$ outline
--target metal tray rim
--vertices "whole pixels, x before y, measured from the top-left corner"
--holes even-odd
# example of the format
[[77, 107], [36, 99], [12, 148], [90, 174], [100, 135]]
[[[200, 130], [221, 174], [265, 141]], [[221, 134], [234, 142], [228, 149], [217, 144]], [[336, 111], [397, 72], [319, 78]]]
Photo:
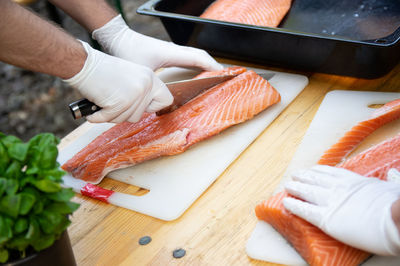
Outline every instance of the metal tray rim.
[[[215, 20], [202, 18], [195, 16], [187, 15], [176, 13], [155, 10], [155, 6], [160, 2], [164, 0], [149, 0], [149, 1], [140, 6], [137, 10], [137, 13], [143, 15], [149, 15], [153, 16], [160, 17], [185, 20], [187, 21], [205, 24], [211, 24], [228, 26], [232, 26], [248, 30], [258, 30], [262, 31], [293, 35], [304, 37], [316, 38], [321, 39], [351, 43], [385, 48], [397, 45], [400, 43], [400, 35], [396, 38], [393, 37], [393, 40], [387, 41], [390, 37], [395, 35], [398, 31], [400, 34], [400, 26], [396, 31], [389, 35], [385, 37], [374, 40], [356, 40], [339, 36], [334, 37], [326, 35], [297, 31], [281, 28], [275, 28], [229, 22]], [[385, 42], [379, 42], [379, 40], [385, 40]]]

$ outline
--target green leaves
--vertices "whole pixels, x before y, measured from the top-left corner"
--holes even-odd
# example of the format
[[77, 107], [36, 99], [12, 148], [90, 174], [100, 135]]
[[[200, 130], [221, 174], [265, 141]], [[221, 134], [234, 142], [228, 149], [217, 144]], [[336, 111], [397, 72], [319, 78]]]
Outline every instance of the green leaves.
[[11, 144], [8, 150], [9, 157], [15, 159], [21, 162], [24, 162], [26, 158], [28, 152], [29, 144], [27, 143], [15, 143]]
[[0, 198], [0, 213], [6, 214], [14, 218], [18, 216], [18, 214], [24, 215], [28, 213], [31, 209], [36, 200], [35, 196], [28, 192], [16, 193], [18, 188], [18, 184], [16, 180], [9, 179], [11, 180], [6, 180], [6, 195]]
[[1, 178], [0, 176], [0, 196], [2, 196], [2, 194], [6, 191], [8, 182], [9, 181], [5, 178]]
[[5, 263], [8, 259], [9, 255], [7, 250], [5, 249], [1, 249], [0, 247], [0, 263]]
[[56, 213], [57, 212], [61, 214], [67, 214], [72, 213], [79, 208], [79, 204], [71, 202], [57, 202], [49, 205], [46, 209], [48, 211]]
[[57, 163], [56, 160], [58, 153], [57, 145], [59, 141], [54, 135], [47, 133], [43, 133], [45, 134], [40, 134], [31, 139], [29, 143], [30, 147], [28, 152], [31, 159], [29, 164], [29, 168], [34, 167], [45, 169], [49, 169], [57, 167]]
[[22, 168], [22, 163], [14, 160], [11, 163], [7, 168], [4, 173], [4, 176], [8, 178], [17, 179], [21, 178], [21, 177], [23, 174], [21, 170]]
[[53, 181], [47, 179], [43, 179], [41, 180], [35, 180], [32, 182], [35, 187], [44, 192], [51, 193], [57, 192], [61, 190], [61, 185]]
[[4, 173], [7, 168], [8, 164], [9, 164], [10, 158], [9, 158], [7, 150], [3, 143], [0, 140], [0, 174]]
[[36, 251], [39, 251], [49, 247], [53, 244], [56, 239], [55, 240], [55, 235], [51, 234], [47, 235], [43, 235], [39, 238], [34, 241], [32, 246], [33, 246]]
[[23, 232], [28, 229], [28, 222], [27, 218], [18, 218], [14, 226], [14, 232], [18, 234]]
[[44, 211], [40, 217], [39, 218], [39, 222], [40, 226], [44, 233], [48, 234], [55, 233], [58, 231], [58, 227], [62, 224], [62, 221], [65, 216], [61, 214], [56, 212]]
[[70, 200], [75, 194], [71, 188], [65, 188], [60, 191], [56, 193], [52, 193], [47, 195], [49, 199], [53, 200], [54, 201], [61, 202], [65, 202]]
[[8, 150], [10, 150], [10, 148], [13, 144], [22, 143], [22, 141], [18, 138], [14, 136], [10, 135], [8, 136], [3, 134], [1, 137], [1, 140], [4, 145], [5, 145]]
[[0, 247], [3, 246], [4, 243], [12, 237], [12, 230], [11, 226], [12, 222], [4, 216], [0, 215]]
[[64, 232], [70, 223], [69, 217], [80, 205], [69, 201], [75, 194], [71, 189], [61, 188], [62, 176], [66, 173], [60, 169], [56, 160], [58, 155], [57, 145], [60, 141], [52, 134], [46, 133], [35, 136], [29, 142], [25, 143], [15, 136], [8, 136], [0, 132], [0, 263], [7, 262], [11, 250], [16, 250], [24, 257], [25, 249], [30, 246], [39, 251], [48, 247]]
[[5, 190], [7, 194], [8, 195], [12, 195], [16, 193], [18, 189], [18, 181], [13, 179], [5, 179], [6, 181], [6, 185]]
[[19, 212], [19, 210], [21, 202], [21, 196], [19, 195], [7, 195], [3, 197], [2, 197], [0, 201], [0, 212], [14, 218], [16, 218]]
[[21, 202], [19, 210], [19, 214], [24, 215], [28, 214], [34, 204], [36, 200], [36, 199], [32, 194], [26, 193], [22, 193], [18, 194], [21, 196]]

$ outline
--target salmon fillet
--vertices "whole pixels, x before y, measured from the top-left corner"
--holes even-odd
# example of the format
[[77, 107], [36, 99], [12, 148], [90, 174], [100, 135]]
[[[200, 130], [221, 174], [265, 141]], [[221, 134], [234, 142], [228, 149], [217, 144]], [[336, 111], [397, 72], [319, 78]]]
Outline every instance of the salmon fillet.
[[[284, 197], [290, 196], [285, 192], [281, 192], [256, 206], [256, 214], [258, 219], [266, 221], [285, 237], [306, 261], [311, 265], [358, 265], [371, 255], [368, 253], [346, 245], [334, 239], [327, 235], [318, 228], [304, 220], [292, 214], [285, 209], [282, 202]], [[341, 163], [337, 166], [350, 170], [367, 177], [374, 177], [386, 180], [388, 169], [393, 168], [400, 170], [400, 134], [392, 138], [382, 142], [359, 154]], [[374, 131], [385, 124], [396, 119], [400, 118], [400, 99], [388, 103], [375, 111], [370, 119], [360, 122], [355, 126], [342, 138], [326, 152], [319, 162], [326, 162], [326, 164], [335, 165], [340, 162], [364, 139]]]
[[200, 17], [209, 19], [246, 24], [270, 27], [277, 27], [290, 8], [291, 0], [217, 0], [208, 7]]
[[304, 220], [292, 214], [283, 207], [283, 199], [289, 195], [285, 192], [281, 192], [257, 205], [255, 209], [257, 218], [268, 223], [278, 231], [298, 252], [311, 266], [345, 266], [358, 265], [371, 255], [368, 253], [344, 244], [327, 235], [318, 228]]
[[178, 154], [184, 151], [194, 144], [210, 137], [233, 125], [243, 122], [251, 118], [268, 107], [280, 101], [280, 95], [268, 82], [253, 71], [235, 67], [212, 73], [219, 75], [234, 71], [241, 74], [230, 80], [216, 86], [206, 91], [173, 112], [160, 116], [149, 114], [137, 123], [124, 122], [113, 127], [99, 136], [91, 143], [64, 164], [62, 168], [70, 173], [75, 177], [93, 183], [98, 183], [110, 171], [130, 166], [162, 156]]
[[[101, 152], [99, 152], [98, 148], [104, 145], [109, 144], [113, 142], [117, 142], [121, 139], [128, 138], [134, 135], [142, 130], [147, 126], [160, 118], [153, 114], [145, 114], [139, 122], [135, 123], [124, 122], [119, 124], [115, 125], [112, 129], [105, 132], [90, 143], [80, 152], [73, 157], [77, 162], [82, 161], [90, 154], [94, 155]], [[221, 71], [210, 71], [202, 72], [193, 79], [203, 78], [221, 75], [231, 75], [244, 73], [246, 70], [245, 68], [237, 66], [226, 68]]]
[[400, 133], [398, 135], [390, 139], [384, 141], [362, 152], [340, 164], [338, 166], [352, 171], [367, 177], [373, 177], [378, 178], [382, 180], [387, 180], [387, 173], [389, 169], [394, 168], [400, 171]]
[[380, 108], [375, 111], [370, 119], [360, 122], [345, 134], [340, 140], [324, 153], [318, 162], [320, 164], [334, 166], [342, 162], [345, 157], [358, 145], [367, 137], [379, 128], [388, 123], [399, 118], [400, 118], [400, 99], [397, 99], [386, 104]]

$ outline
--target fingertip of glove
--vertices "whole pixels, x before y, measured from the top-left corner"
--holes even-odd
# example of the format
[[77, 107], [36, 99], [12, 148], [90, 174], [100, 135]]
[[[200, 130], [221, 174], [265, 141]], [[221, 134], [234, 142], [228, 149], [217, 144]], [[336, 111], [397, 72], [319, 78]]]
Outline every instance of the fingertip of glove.
[[95, 113], [85, 117], [88, 122], [93, 123], [103, 123], [108, 122], [112, 119], [110, 119], [105, 116], [104, 115], [102, 111], [99, 111]]
[[141, 117], [140, 118], [139, 116], [135, 114], [133, 115], [126, 120], [131, 123], [135, 123], [139, 121]]
[[289, 181], [285, 183], [284, 186], [285, 190], [290, 193], [290, 191], [292, 191], [296, 189], [297, 188], [296, 181]]
[[296, 200], [290, 197], [285, 197], [282, 202], [282, 203], [285, 208], [286, 209], [292, 212], [294, 207], [296, 204]]
[[334, 168], [333, 166], [323, 165], [318, 164], [313, 166], [312, 165], [311, 170], [313, 170], [323, 172], [328, 172], [332, 171], [330, 169]]
[[[202, 50], [198, 50], [201, 51], [202, 59], [201, 61], [203, 61], [202, 63], [202, 67], [204, 70], [211, 71], [219, 71], [224, 69], [224, 66], [220, 64], [209, 54], [206, 51]], [[199, 59], [200, 61], [200, 56]]]
[[94, 115], [86, 116], [86, 120], [91, 123], [98, 123], [103, 122], [103, 120], [102, 122], [100, 118], [99, 120], [99, 117], [93, 114]]
[[216, 63], [215, 66], [215, 70], [218, 71], [225, 69], [224, 68], [224, 66], [218, 63]]
[[210, 56], [211, 62], [208, 62], [208, 64], [204, 66], [204, 69], [208, 71], [219, 71], [224, 69], [224, 66], [220, 64], [214, 59]]
[[153, 101], [153, 103], [152, 101], [148, 107], [147, 107], [145, 111], [151, 113], [156, 112], [162, 109], [167, 106], [169, 105], [165, 105], [155, 101]]
[[296, 170], [291, 173], [291, 178], [292, 176], [293, 180], [297, 180], [301, 177], [307, 174], [307, 169], [300, 169]]

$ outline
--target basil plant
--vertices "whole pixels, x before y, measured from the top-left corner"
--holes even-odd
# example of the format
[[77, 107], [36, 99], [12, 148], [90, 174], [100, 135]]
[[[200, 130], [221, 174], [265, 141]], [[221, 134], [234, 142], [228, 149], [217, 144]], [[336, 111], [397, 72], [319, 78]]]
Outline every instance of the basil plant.
[[56, 160], [58, 153], [57, 145], [60, 141], [52, 134], [48, 133], [38, 134], [27, 142], [23, 142], [17, 137], [0, 133], [0, 263], [16, 260], [49, 247], [57, 240], [70, 224], [69, 215], [75, 211], [79, 205], [70, 201], [74, 194], [73, 190], [61, 187], [64, 171], [60, 170], [59, 164]]

